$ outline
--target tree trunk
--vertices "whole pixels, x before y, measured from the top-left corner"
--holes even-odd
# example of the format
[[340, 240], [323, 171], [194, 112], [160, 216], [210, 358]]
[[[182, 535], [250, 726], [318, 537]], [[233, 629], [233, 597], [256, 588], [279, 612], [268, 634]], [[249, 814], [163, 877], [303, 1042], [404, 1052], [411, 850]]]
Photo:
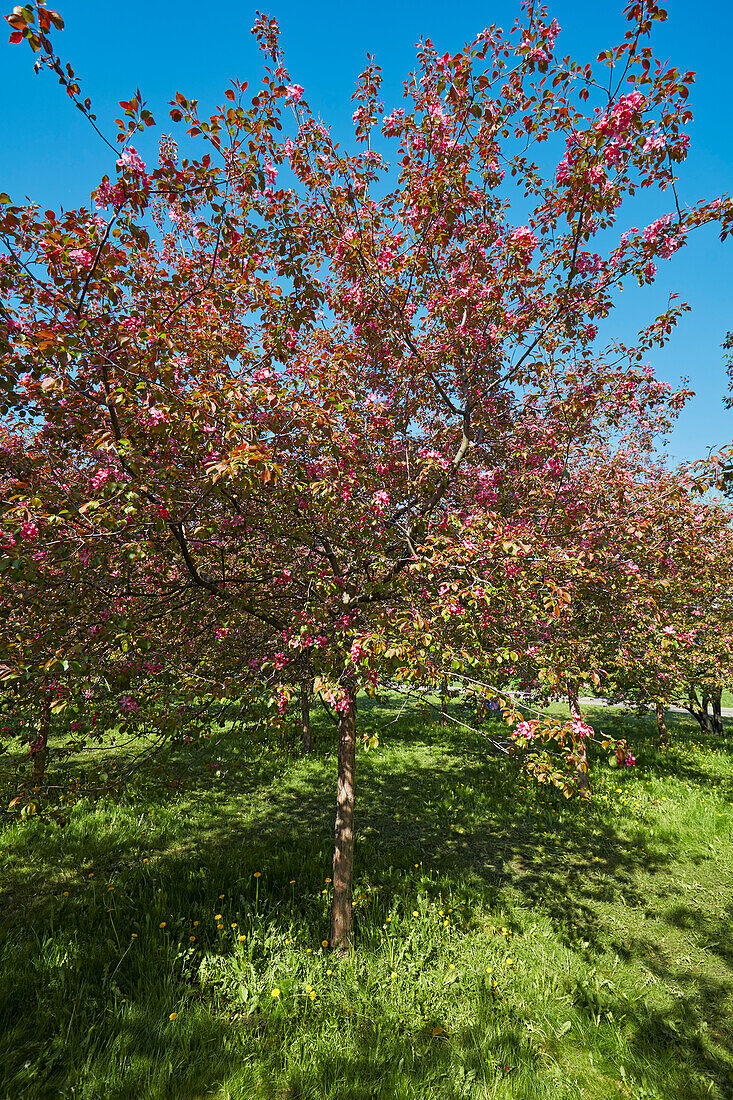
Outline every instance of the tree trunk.
[[354, 847], [354, 819], [356, 735], [356, 709], [354, 699], [349, 695], [347, 709], [339, 711], [338, 770], [337, 801], [333, 866], [333, 902], [330, 938], [331, 947], [347, 951], [351, 945]]
[[310, 712], [312, 697], [312, 683], [310, 678], [301, 681], [300, 688], [300, 701], [301, 715], [300, 722], [301, 744], [301, 754], [306, 755], [312, 752], [312, 739], [310, 719]]
[[686, 708], [697, 721], [704, 736], [712, 736], [714, 732], [713, 724], [707, 709], [709, 696], [704, 692], [702, 702], [698, 698], [695, 688], [689, 688], [688, 704]]
[[34, 787], [41, 787], [44, 781], [48, 755], [48, 712], [46, 708], [42, 717], [39, 721], [37, 738], [31, 746], [32, 765], [31, 780]]
[[712, 723], [714, 733], [719, 736], [723, 736], [724, 731], [723, 727], [722, 710], [722, 688], [716, 687], [711, 689], [712, 715]]
[[[576, 771], [576, 781], [581, 798], [589, 798], [591, 793], [590, 783], [588, 778], [587, 749], [584, 738], [576, 738], [574, 745], [575, 754], [578, 760]], [[572, 682], [567, 682], [567, 695], [571, 718], [583, 720], [578, 698], [578, 685]]]
[[445, 725], [447, 722], [448, 684], [447, 677], [443, 677], [441, 683], [441, 725]]
[[665, 708], [662, 701], [656, 699], [655, 703], [658, 732], [658, 744], [661, 749], [668, 744], [668, 735], [665, 718]]

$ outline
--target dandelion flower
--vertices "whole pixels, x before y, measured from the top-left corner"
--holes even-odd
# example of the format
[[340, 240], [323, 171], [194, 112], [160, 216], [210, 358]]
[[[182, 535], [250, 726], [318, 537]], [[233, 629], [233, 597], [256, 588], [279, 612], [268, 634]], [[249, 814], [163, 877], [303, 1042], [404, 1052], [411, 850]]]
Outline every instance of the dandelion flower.
[[316, 996], [316, 995], [315, 991], [311, 991], [309, 995], [309, 997], [311, 1000], [311, 1001], [315, 1000]]
[[246, 941], [246, 937], [245, 935], [241, 935], [238, 937], [238, 941], [240, 942], [244, 942]]
[[196, 940], [196, 936], [194, 935], [190, 935], [189, 938], [190, 942], [195, 942]]
[[258, 872], [254, 872], [254, 873], [253, 877], [257, 878], [261, 877], [261, 874], [258, 870]]
[[177, 1014], [175, 1011], [169, 1014], [169, 1020], [173, 1021], [177, 1018]]
[[325, 938], [322, 942], [322, 946], [325, 948], [326, 947], [328, 947], [329, 941], [326, 939]]
[[221, 900], [225, 898], [225, 895], [223, 894], [221, 895], [219, 895], [219, 900]]
[[232, 929], [236, 929], [237, 927], [237, 922], [232, 922], [231, 925]]
[[280, 989], [276, 987], [271, 990], [271, 997], [275, 998], [279, 998], [280, 996]]
[[218, 923], [217, 925], [217, 929], [219, 930], [223, 930], [224, 926], [223, 923]]
[[412, 915], [415, 916], [419, 916], [419, 912], [417, 911], [413, 911]]
[[198, 920], [194, 920], [196, 921], [193, 921], [193, 926], [197, 926], [199, 925], [199, 921]]
[[326, 883], [331, 883], [332, 881], [332, 879], [327, 877], [325, 880]]
[[159, 926], [161, 929], [166, 927], [166, 922], [164, 921], [162, 922], [160, 922]]
[[63, 896], [68, 897], [69, 895], [69, 891], [64, 891], [63, 894]]
[[131, 936], [133, 938], [138, 938], [138, 934], [136, 933], [132, 933]]

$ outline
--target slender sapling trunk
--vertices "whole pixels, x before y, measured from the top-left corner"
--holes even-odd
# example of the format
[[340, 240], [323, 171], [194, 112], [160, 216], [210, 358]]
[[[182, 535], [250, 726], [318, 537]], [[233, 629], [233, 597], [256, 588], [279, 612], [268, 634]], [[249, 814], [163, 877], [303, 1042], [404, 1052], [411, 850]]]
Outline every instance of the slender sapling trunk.
[[662, 700], [656, 700], [655, 702], [658, 733], [658, 744], [661, 749], [668, 744], [668, 735], [665, 718], [665, 708]]
[[300, 705], [301, 713], [300, 722], [301, 744], [301, 754], [306, 755], [312, 752], [312, 737], [310, 719], [310, 713], [312, 697], [312, 680], [309, 678], [301, 681], [300, 688]]
[[338, 775], [333, 866], [333, 901], [330, 937], [331, 947], [347, 951], [351, 945], [354, 854], [354, 821], [356, 730], [355, 726], [356, 710], [354, 699], [348, 695], [346, 708], [339, 711], [338, 724]]

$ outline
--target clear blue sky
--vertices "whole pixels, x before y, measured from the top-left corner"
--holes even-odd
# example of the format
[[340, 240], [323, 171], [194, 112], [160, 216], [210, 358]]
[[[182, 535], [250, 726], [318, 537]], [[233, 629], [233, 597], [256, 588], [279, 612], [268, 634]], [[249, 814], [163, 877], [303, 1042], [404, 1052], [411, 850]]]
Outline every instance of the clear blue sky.
[[[169, 129], [167, 103], [177, 89], [198, 98], [203, 111], [220, 102], [231, 77], [259, 81], [260, 56], [249, 34], [256, 10], [246, 4], [205, 6], [184, 0], [142, 6], [55, 0], [67, 26], [55, 39], [58, 52], [73, 64], [86, 94], [91, 95], [101, 124], [115, 117], [118, 100], [130, 97], [138, 85], [164, 132]], [[415, 42], [429, 36], [442, 51], [454, 51], [488, 23], [510, 26], [520, 10], [516, 0], [494, 0], [489, 4], [435, 0], [373, 0], [360, 6], [332, 0], [315, 4], [278, 0], [264, 9], [278, 19], [292, 77], [305, 87], [309, 102], [340, 138], [348, 138], [353, 86], [368, 51], [374, 54], [384, 73], [384, 100], [387, 110], [400, 102], [402, 79], [413, 66]], [[625, 338], [663, 308], [670, 289], [692, 305], [668, 348], [651, 357], [660, 376], [675, 381], [687, 374], [697, 395], [682, 415], [668, 446], [671, 459], [697, 458], [707, 449], [733, 440], [733, 414], [722, 407], [727, 385], [720, 345], [733, 320], [733, 239], [721, 244], [714, 230], [706, 230], [661, 267], [655, 288], [627, 289], [608, 331]], [[113, 159], [48, 71], [34, 77], [30, 49], [0, 45], [0, 188], [20, 202], [26, 194], [44, 207], [83, 205], [104, 172], [113, 173]], [[733, 4], [728, 0], [668, 0], [669, 21], [657, 25], [652, 44], [658, 56], [699, 75], [690, 101], [696, 116], [691, 129], [692, 149], [682, 173], [681, 197], [689, 202], [733, 189], [733, 65], [729, 46], [733, 40]], [[556, 50], [585, 62], [621, 40], [625, 29], [622, 0], [561, 0], [548, 6], [563, 30]], [[653, 217], [669, 209], [662, 196], [647, 212]], [[633, 224], [644, 224], [645, 207], [628, 215]]]

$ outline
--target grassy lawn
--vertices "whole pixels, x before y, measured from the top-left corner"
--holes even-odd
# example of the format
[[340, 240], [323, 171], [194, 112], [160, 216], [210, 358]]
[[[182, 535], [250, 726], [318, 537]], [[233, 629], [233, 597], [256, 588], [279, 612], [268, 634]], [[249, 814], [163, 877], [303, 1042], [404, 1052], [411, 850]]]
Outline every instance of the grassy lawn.
[[[6, 820], [0, 829], [0, 1099], [155, 1100], [203, 1097], [354, 1100], [612, 1097], [731, 1100], [733, 1096], [733, 740], [702, 742], [691, 719], [670, 721], [673, 746], [656, 753], [652, 720], [593, 712], [596, 727], [628, 736], [639, 767], [612, 771], [601, 757], [593, 766], [594, 801], [586, 806], [529, 785], [515, 765], [490, 754], [484, 738], [456, 727], [441, 729], [430, 712], [364, 702], [359, 721], [379, 729], [380, 747], [358, 757], [357, 930], [354, 954], [340, 960], [321, 945], [328, 932], [336, 743], [327, 717], [318, 718], [316, 757], [301, 761], [286, 737], [247, 739], [226, 732], [167, 756], [118, 795], [76, 805], [64, 829], [47, 820]], [[108, 776], [124, 764], [124, 749], [113, 745], [97, 765]]]

